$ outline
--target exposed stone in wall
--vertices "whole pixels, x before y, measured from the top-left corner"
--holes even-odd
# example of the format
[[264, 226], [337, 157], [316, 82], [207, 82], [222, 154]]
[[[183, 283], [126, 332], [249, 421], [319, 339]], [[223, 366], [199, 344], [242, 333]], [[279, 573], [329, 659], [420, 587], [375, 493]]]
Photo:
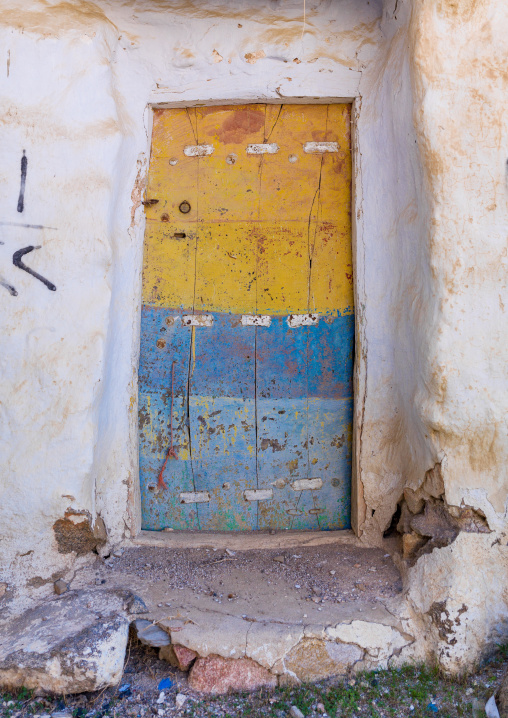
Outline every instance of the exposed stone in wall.
[[398, 510], [399, 518], [396, 527], [398, 533], [402, 535], [403, 557], [413, 563], [423, 554], [430, 553], [433, 549], [447, 546], [455, 540], [460, 531], [475, 533], [489, 533], [490, 529], [482, 512], [466, 506], [457, 507], [447, 505], [440, 463], [436, 465], [426, 473], [423, 483], [417, 490], [405, 489]]
[[[208, 670], [208, 666], [224, 666], [227, 675], [235, 675], [243, 664], [237, 661], [248, 659], [246, 666], [257, 666], [273, 676], [279, 677], [279, 684], [315, 681], [351, 672], [388, 666], [388, 660], [397, 659], [404, 653], [407, 660], [420, 658], [417, 636], [410, 622], [404, 616], [406, 609], [405, 603], [395, 600], [389, 611], [381, 602], [374, 605], [352, 603], [339, 609], [330, 603], [317, 620], [315, 615], [308, 624], [293, 619], [271, 606], [269, 615], [259, 615], [254, 608], [253, 615], [241, 617], [235, 609], [223, 611], [192, 607], [186, 618], [164, 618], [156, 622], [171, 636], [171, 645], [160, 649], [160, 657], [186, 669], [198, 656], [199, 666]], [[215, 659], [208, 664], [202, 661], [208, 657]], [[220, 656], [225, 662], [215, 661]]]
[[497, 693], [496, 698], [497, 703], [499, 707], [500, 718], [508, 718], [508, 670], [507, 670], [504, 677], [501, 685]]
[[172, 644], [170, 645], [161, 647], [159, 653], [159, 659], [168, 661], [173, 666], [184, 672], [189, 671], [191, 666], [198, 656], [198, 654], [194, 651], [178, 644]]
[[64, 518], [56, 521], [53, 526], [53, 529], [58, 548], [59, 553], [68, 553], [75, 552], [77, 556], [81, 556], [93, 551], [106, 544], [107, 534], [103, 520], [98, 516], [92, 528], [91, 516], [87, 512], [81, 512], [67, 511]]
[[284, 665], [287, 672], [303, 682], [308, 681], [317, 681], [339, 675], [343, 675], [349, 672], [355, 664], [363, 658], [364, 650], [357, 645], [320, 640], [315, 638], [306, 638], [293, 648], [284, 660]]
[[189, 686], [194, 690], [214, 695], [227, 693], [229, 691], [252, 691], [264, 687], [275, 687], [277, 683], [277, 678], [264, 668], [250, 659], [245, 658], [233, 659], [226, 659], [220, 656], [211, 654], [205, 658], [198, 658], [192, 667], [189, 676]]
[[39, 588], [47, 584], [52, 583], [58, 580], [61, 576], [59, 571], [53, 573], [50, 577], [44, 578], [40, 576], [35, 576], [28, 581], [27, 585], [34, 588]]

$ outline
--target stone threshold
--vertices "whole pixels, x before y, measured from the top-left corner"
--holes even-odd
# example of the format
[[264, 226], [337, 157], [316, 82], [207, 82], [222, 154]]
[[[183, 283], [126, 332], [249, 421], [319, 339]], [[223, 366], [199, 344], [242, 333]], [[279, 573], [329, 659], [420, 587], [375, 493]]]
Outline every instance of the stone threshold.
[[[391, 662], [411, 658], [414, 634], [408, 621], [402, 619], [400, 602], [394, 601], [390, 608], [380, 603], [346, 605], [322, 612], [320, 616], [307, 614], [299, 620], [290, 620], [282, 615], [275, 617], [229, 613], [218, 610], [205, 610], [187, 604], [173, 605], [169, 616], [149, 615], [135, 622], [139, 639], [148, 645], [160, 646], [160, 656], [184, 671], [189, 671], [189, 685], [193, 690], [210, 694], [219, 694], [234, 690], [240, 691], [317, 681], [367, 669], [385, 668]], [[169, 639], [165, 646], [164, 635]]]
[[[187, 532], [147, 532], [143, 531], [112, 567], [111, 573], [118, 585], [129, 586], [141, 596], [149, 611], [134, 621], [140, 642], [160, 649], [160, 657], [188, 673], [189, 686], [195, 691], [212, 694], [316, 681], [409, 660], [415, 656], [416, 636], [402, 593], [384, 593], [383, 588], [394, 587], [397, 575], [390, 558], [392, 546], [389, 539], [378, 549], [367, 549], [352, 531], [322, 532], [281, 531], [273, 534], [267, 532], [223, 533]], [[340, 599], [333, 599], [335, 588], [343, 589], [348, 588]]]
[[279, 531], [272, 534], [264, 531], [232, 532], [165, 531], [149, 531], [143, 530], [126, 545], [180, 549], [216, 549], [223, 550], [228, 549], [238, 551], [270, 549], [278, 549], [319, 546], [334, 544], [344, 546], [363, 546], [352, 530], [330, 531]]

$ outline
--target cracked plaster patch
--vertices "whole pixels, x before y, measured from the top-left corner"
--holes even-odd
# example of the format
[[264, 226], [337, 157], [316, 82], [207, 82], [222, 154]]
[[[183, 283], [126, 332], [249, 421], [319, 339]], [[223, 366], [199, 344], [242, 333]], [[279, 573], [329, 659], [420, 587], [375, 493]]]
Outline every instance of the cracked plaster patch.
[[303, 637], [303, 627], [289, 625], [268, 623], [252, 623], [247, 636], [246, 655], [254, 660], [262, 666], [278, 673], [274, 666], [283, 659], [285, 655], [299, 643]]
[[226, 658], [242, 658], [246, 656], [247, 636], [252, 624], [234, 616], [222, 615], [210, 612], [206, 616], [206, 624], [203, 624], [201, 616], [200, 624], [189, 622], [175, 628], [173, 620], [163, 620], [158, 622], [159, 626], [170, 633], [172, 641], [193, 650], [201, 657], [206, 657], [213, 654]]
[[349, 624], [340, 624], [334, 627], [331, 627], [326, 630], [327, 635], [334, 640], [357, 645], [367, 651], [368, 655], [379, 660], [385, 660], [390, 657], [393, 653], [400, 650], [412, 642], [412, 637], [405, 637], [396, 629], [392, 627], [377, 623], [356, 620]]

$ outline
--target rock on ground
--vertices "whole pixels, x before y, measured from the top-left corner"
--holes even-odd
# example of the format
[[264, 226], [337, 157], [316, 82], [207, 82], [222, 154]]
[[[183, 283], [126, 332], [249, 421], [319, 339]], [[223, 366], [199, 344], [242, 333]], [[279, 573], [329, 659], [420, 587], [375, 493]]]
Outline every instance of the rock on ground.
[[171, 642], [169, 635], [162, 629], [151, 621], [144, 619], [136, 619], [134, 624], [138, 640], [145, 645], [153, 647], [159, 647], [168, 646]]
[[176, 667], [185, 672], [189, 670], [192, 664], [198, 655], [195, 651], [178, 644], [161, 647], [159, 654], [159, 659], [168, 661], [172, 666]]
[[211, 655], [205, 658], [198, 658], [195, 662], [189, 675], [189, 684], [192, 689], [201, 692], [211, 694], [223, 694], [229, 691], [252, 691], [262, 687], [275, 687], [278, 679], [266, 669], [250, 659], [245, 658], [233, 659], [226, 659], [217, 655]]
[[10, 689], [24, 687], [65, 694], [99, 690], [118, 683], [122, 674], [129, 629], [127, 606], [132, 597], [128, 591], [83, 590], [67, 592], [27, 611], [0, 626], [0, 687]]
[[305, 639], [292, 649], [284, 661], [285, 668], [302, 682], [317, 681], [334, 676], [346, 674], [356, 662], [363, 658], [364, 651], [355, 645], [312, 639]]
[[496, 696], [496, 702], [499, 710], [500, 718], [508, 718], [508, 670], [507, 670], [504, 677], [501, 685]]

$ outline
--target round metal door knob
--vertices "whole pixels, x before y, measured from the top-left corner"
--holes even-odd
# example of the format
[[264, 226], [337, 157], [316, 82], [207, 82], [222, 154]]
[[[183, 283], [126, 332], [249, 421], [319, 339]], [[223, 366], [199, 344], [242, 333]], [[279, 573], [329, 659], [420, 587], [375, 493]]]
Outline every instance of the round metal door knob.
[[185, 214], [189, 213], [191, 209], [191, 207], [188, 201], [183, 201], [179, 206], [180, 213], [181, 212]]

